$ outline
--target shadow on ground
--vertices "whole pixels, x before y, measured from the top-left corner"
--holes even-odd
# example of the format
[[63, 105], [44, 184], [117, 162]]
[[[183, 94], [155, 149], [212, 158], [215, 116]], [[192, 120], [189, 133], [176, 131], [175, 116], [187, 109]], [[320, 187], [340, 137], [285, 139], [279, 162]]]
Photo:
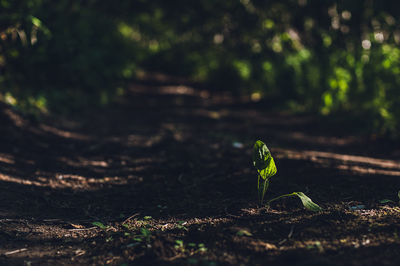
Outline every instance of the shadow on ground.
[[[370, 264], [393, 265], [399, 261], [399, 209], [395, 195], [400, 188], [400, 164], [396, 158], [400, 150], [393, 142], [371, 140], [367, 137], [348, 135], [342, 127], [336, 133], [328, 123], [312, 115], [293, 115], [268, 109], [266, 104], [232, 99], [225, 95], [212, 95], [206, 91], [179, 84], [138, 83], [110, 109], [88, 110], [68, 118], [50, 117], [34, 123], [6, 105], [1, 105], [0, 120], [0, 243], [0, 264], [115, 264], [130, 263], [197, 264], [201, 265], [234, 264], [364, 265]], [[296, 199], [284, 199], [267, 209], [257, 207], [255, 173], [251, 165], [251, 147], [256, 139], [262, 139], [268, 144], [277, 161], [278, 175], [273, 179], [268, 197], [301, 190], [325, 208], [322, 213], [311, 213], [303, 209]]]

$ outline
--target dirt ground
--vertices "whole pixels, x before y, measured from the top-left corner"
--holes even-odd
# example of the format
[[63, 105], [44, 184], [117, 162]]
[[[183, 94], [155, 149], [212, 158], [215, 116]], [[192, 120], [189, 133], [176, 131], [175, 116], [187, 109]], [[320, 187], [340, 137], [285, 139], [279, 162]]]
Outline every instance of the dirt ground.
[[[234, 101], [229, 97], [221, 94], [210, 97], [209, 92], [177, 84], [143, 82], [134, 85], [119, 102], [107, 109], [85, 110], [68, 118], [51, 117], [35, 122], [4, 105], [0, 105], [0, 265], [245, 265], [400, 265], [400, 207], [397, 193], [400, 189], [400, 145], [396, 142], [354, 135], [345, 124], [331, 123], [312, 115], [297, 115], [272, 110], [267, 102]], [[295, 191], [303, 191], [324, 209], [316, 213], [305, 210], [298, 199], [290, 198], [277, 201], [268, 208], [257, 206], [257, 176], [251, 162], [252, 144], [259, 138], [269, 146], [278, 168], [266, 196], [270, 198]]]

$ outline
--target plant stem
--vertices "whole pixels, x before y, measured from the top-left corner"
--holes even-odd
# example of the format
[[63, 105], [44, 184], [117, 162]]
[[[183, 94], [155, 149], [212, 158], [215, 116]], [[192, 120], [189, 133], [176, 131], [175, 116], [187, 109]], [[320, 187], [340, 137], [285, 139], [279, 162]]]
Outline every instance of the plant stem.
[[286, 197], [295, 196], [296, 194], [296, 192], [292, 192], [294, 193], [286, 194], [282, 195], [272, 199], [267, 202], [267, 205], [270, 205], [270, 203], [281, 198]]
[[260, 205], [262, 205], [264, 198], [266, 192], [269, 186], [269, 182], [268, 179], [265, 179], [263, 186], [263, 189], [261, 197]]

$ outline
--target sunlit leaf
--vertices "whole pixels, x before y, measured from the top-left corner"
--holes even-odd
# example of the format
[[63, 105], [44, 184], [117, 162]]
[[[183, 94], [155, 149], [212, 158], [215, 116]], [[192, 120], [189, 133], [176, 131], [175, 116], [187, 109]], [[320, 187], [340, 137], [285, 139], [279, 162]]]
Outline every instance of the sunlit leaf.
[[39, 29], [42, 25], [42, 22], [39, 18], [32, 16], [31, 15], [31, 20], [32, 24], [38, 27]]
[[243, 229], [241, 231], [240, 229], [237, 233], [238, 236], [250, 236], [248, 237], [252, 236], [252, 233], [247, 230]]
[[306, 209], [317, 212], [320, 211], [322, 211], [322, 208], [315, 203], [307, 196], [302, 192], [294, 192], [293, 194], [299, 197], [303, 204]]
[[265, 144], [261, 141], [257, 140], [253, 148], [253, 164], [258, 171], [260, 175], [264, 180], [276, 174], [277, 170], [275, 163], [271, 154], [269, 150]]

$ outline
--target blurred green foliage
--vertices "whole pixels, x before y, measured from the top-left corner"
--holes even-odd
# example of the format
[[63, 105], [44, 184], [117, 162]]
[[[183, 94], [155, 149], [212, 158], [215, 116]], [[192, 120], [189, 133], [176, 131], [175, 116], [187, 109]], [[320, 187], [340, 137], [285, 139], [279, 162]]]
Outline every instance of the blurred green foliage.
[[129, 61], [129, 50], [118, 31], [114, 19], [93, 8], [94, 1], [85, 2], [38, 0], [20, 1], [0, 0], [0, 69], [1, 73], [0, 88], [6, 101], [13, 103], [24, 110], [31, 111], [39, 110], [44, 111], [49, 109], [63, 112], [81, 107], [87, 104], [106, 104], [118, 92], [117, 88], [122, 85], [122, 71]]
[[279, 100], [293, 110], [318, 112], [323, 115], [344, 114], [364, 119], [374, 133], [396, 135], [400, 126], [400, 74], [400, 1], [358, 0], [347, 1], [331, 0], [292, 0], [288, 1], [232, 0], [164, 1], [160, 0], [112, 1], [101, 0], [75, 1], [28, 0], [24, 1], [0, 0], [0, 89], [3, 99], [21, 106], [52, 110], [77, 108], [87, 104], [107, 104], [116, 95], [122, 93], [122, 87], [140, 70], [184, 76], [205, 84], [210, 90], [229, 91], [236, 95], [253, 95], [267, 99]]

